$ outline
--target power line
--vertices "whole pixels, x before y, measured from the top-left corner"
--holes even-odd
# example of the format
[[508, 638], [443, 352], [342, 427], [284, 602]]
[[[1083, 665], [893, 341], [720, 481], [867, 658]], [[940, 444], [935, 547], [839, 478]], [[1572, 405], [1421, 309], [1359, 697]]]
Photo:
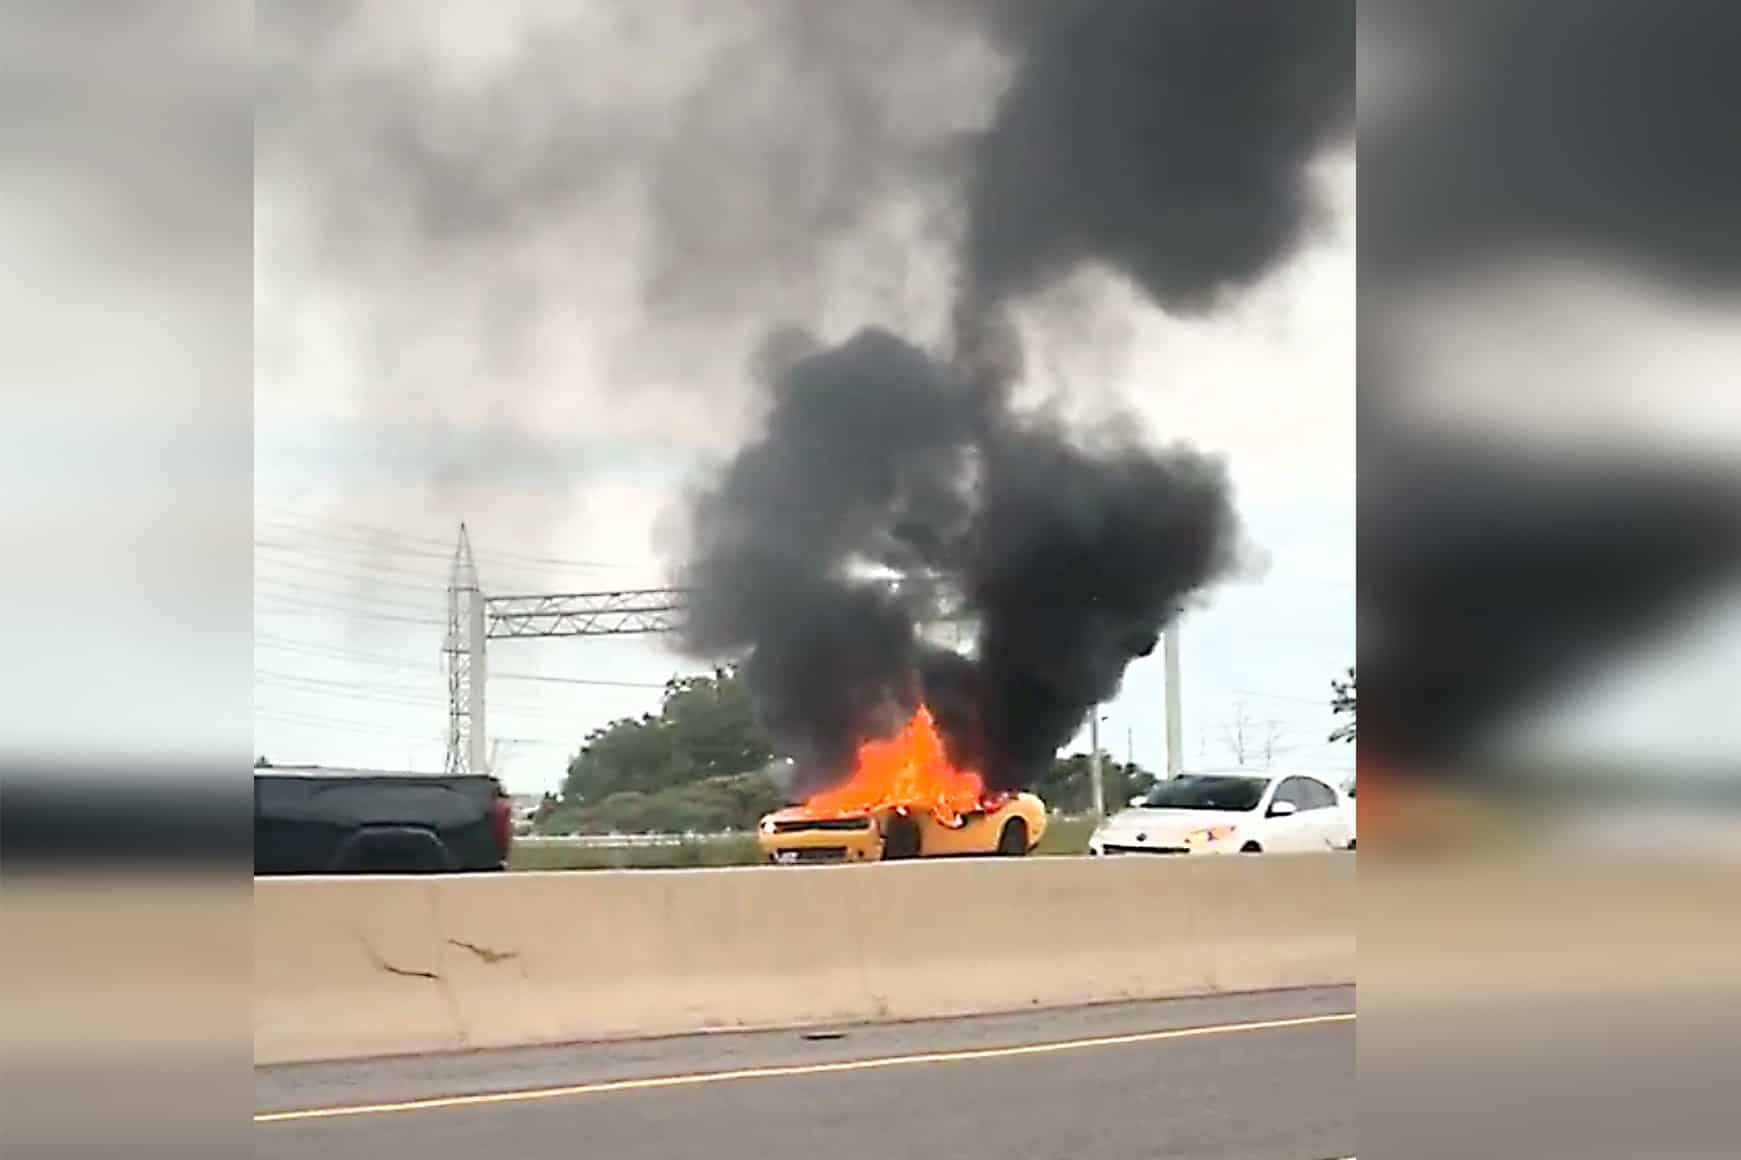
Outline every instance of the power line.
[[[451, 550], [444, 541], [350, 521], [320, 521], [304, 513], [289, 513], [289, 518], [256, 515], [256, 529], [298, 541], [294, 543], [256, 537], [256, 545], [266, 551], [320, 553], [330, 560], [385, 569], [404, 575], [403, 564], [380, 556], [413, 558], [444, 562], [451, 561]], [[548, 578], [533, 583], [513, 578], [523, 573], [559, 575], [574, 581], [577, 572], [642, 568], [648, 565], [569, 558], [480, 547], [473, 552], [491, 578], [491, 588], [506, 585], [532, 590], [553, 586]], [[427, 583], [431, 578], [420, 572], [411, 574]]]
[[431, 740], [437, 744], [441, 743], [439, 734], [412, 733], [384, 726], [377, 722], [361, 722], [348, 719], [330, 717], [322, 714], [269, 707], [255, 707], [252, 715], [256, 718], [288, 724], [337, 729], [404, 739]]
[[426, 672], [433, 669], [439, 673], [442, 667], [439, 652], [431, 652], [427, 660], [419, 661], [406, 657], [317, 645], [271, 634], [255, 634], [256, 647], [308, 656], [357, 662], [387, 667], [403, 668]]
[[416, 602], [391, 597], [344, 591], [269, 577], [256, 577], [254, 582], [257, 593], [271, 598], [301, 599], [307, 596], [324, 597], [354, 602], [355, 606], [400, 612], [425, 612], [439, 609], [444, 601], [432, 595], [428, 601]]
[[295, 600], [268, 594], [268, 598], [278, 603], [263, 606], [257, 600], [254, 607], [256, 614], [279, 615], [299, 615], [328, 613], [386, 621], [441, 626], [445, 626], [446, 620], [434, 618], [397, 615], [366, 609]]
[[343, 698], [349, 701], [362, 701], [420, 709], [438, 706], [443, 702], [440, 692], [432, 692], [426, 699], [410, 689], [400, 692], [309, 678], [287, 677], [277, 673], [257, 672], [254, 679], [257, 684], [306, 695]]
[[666, 689], [666, 683], [641, 682], [511, 673], [491, 673], [492, 679], [544, 682], [576, 685], [644, 689]]
[[1245, 689], [1234, 689], [1233, 692], [1240, 695], [1256, 697], [1265, 699], [1304, 704], [1328, 709], [1330, 705], [1329, 698], [1313, 699], [1267, 693]]
[[[414, 534], [380, 526], [333, 519], [257, 503], [255, 521], [257, 525], [282, 528], [297, 533], [331, 541], [357, 543], [367, 548], [397, 543], [451, 557], [452, 549], [445, 539]], [[261, 512], [271, 513], [262, 519]]]
[[307, 542], [292, 542], [288, 540], [256, 537], [253, 542], [256, 548], [267, 551], [294, 552], [344, 561], [395, 567], [394, 559], [425, 559], [439, 563], [450, 560], [451, 553], [383, 543], [369, 543], [351, 540], [324, 540], [304, 530], [267, 524], [262, 526], [269, 536], [280, 534], [311, 537]]
[[[256, 568], [263, 563], [272, 569], [285, 569], [298, 574], [375, 586], [399, 588], [420, 593], [445, 593], [446, 583], [442, 577], [389, 569], [372, 570], [366, 567], [359, 569], [327, 568], [318, 566], [321, 561], [312, 564], [301, 559], [269, 557], [256, 559]], [[364, 563], [357, 561], [345, 561], [344, 563]]]
[[[255, 673], [256, 681], [267, 684], [295, 684], [365, 694], [379, 694], [385, 697], [417, 699], [416, 703], [421, 704], [426, 691], [433, 697], [445, 696], [445, 681], [439, 689], [433, 685], [427, 690], [420, 689], [408, 684], [371, 682], [258, 669]], [[521, 705], [534, 710], [543, 710], [553, 707], [547, 702], [507, 701], [506, 706]]]
[[[257, 520], [257, 523], [274, 524], [299, 533], [367, 547], [377, 547], [382, 540], [414, 546], [407, 550], [432, 551], [436, 558], [450, 559], [452, 553], [446, 541], [350, 521], [333, 520], [265, 505], [256, 505], [264, 510], [276, 512], [277, 520]], [[480, 548], [474, 548], [474, 556], [482, 556], [514, 564], [584, 570], [609, 570], [627, 567], [619, 563], [549, 556], [538, 554]], [[332, 527], [355, 532], [364, 538], [347, 538], [332, 532]]]
[[[323, 648], [261, 633], [256, 639], [257, 644], [270, 650], [279, 650], [308, 656], [355, 660], [370, 664], [428, 672], [432, 667], [439, 673], [439, 657], [432, 664], [421, 663], [404, 658], [333, 648]], [[634, 681], [554, 675], [515, 673], [491, 673], [492, 679], [511, 680], [581, 686], [659, 690], [666, 688], [666, 682]]]
[[262, 678], [306, 682], [352, 689], [410, 693], [414, 691], [403, 685], [381, 685], [328, 677], [313, 676], [295, 673], [286, 673], [268, 669], [256, 669], [254, 674], [257, 679]]
[[[351, 567], [372, 578], [382, 576], [395, 578], [395, 582], [420, 589], [445, 587], [445, 579], [399, 558], [404, 557], [450, 562], [452, 555], [385, 545], [365, 545], [354, 542], [319, 544], [297, 544], [258, 538], [254, 541], [257, 561], [263, 559], [273, 565], [314, 571], [309, 565], [287, 554], [309, 557], [320, 562]], [[577, 567], [533, 564], [511, 560], [500, 561], [485, 553], [476, 553], [493, 587], [516, 587], [528, 590], [558, 586], [598, 583], [593, 578], [582, 579]], [[329, 573], [349, 579], [355, 573]], [[629, 565], [610, 565], [625, 570]], [[562, 577], [560, 584], [551, 577]]]
[[[444, 694], [439, 691], [430, 694], [430, 700], [413, 688], [278, 672], [273, 670], [256, 670], [255, 677], [256, 683], [310, 695], [339, 697], [416, 708], [423, 708], [441, 702]], [[509, 700], [496, 702], [504, 712], [548, 717], [566, 720], [572, 715], [562, 705]]]

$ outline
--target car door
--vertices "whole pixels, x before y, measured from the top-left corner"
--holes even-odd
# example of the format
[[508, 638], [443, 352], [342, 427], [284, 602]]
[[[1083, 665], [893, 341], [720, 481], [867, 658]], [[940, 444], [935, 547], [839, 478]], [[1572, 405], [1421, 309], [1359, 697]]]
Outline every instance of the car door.
[[1347, 839], [1345, 819], [1338, 796], [1332, 787], [1316, 778], [1301, 777], [1300, 795], [1303, 800], [1300, 817], [1305, 819], [1302, 827], [1306, 840], [1312, 849], [1337, 849], [1346, 845]]
[[[1277, 787], [1266, 810], [1265, 831], [1262, 844], [1265, 851], [1281, 853], [1301, 852], [1315, 848], [1316, 844], [1310, 831], [1313, 821], [1306, 802], [1305, 778], [1296, 776], [1283, 779]], [[1290, 815], [1275, 815], [1275, 805], [1284, 802], [1292, 803], [1297, 811]]]

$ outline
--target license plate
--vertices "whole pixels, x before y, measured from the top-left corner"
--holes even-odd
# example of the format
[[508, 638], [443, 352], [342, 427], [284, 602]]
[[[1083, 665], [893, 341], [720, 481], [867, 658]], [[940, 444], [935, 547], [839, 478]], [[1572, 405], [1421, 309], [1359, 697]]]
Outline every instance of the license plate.
[[793, 850], [778, 851], [776, 855], [778, 862], [787, 864], [796, 863], [799, 859], [799, 855], [797, 851]]

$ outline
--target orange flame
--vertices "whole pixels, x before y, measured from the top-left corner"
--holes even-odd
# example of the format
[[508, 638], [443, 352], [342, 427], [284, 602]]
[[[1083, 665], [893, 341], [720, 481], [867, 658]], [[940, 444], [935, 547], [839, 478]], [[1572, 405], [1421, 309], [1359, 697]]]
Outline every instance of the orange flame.
[[952, 766], [930, 709], [921, 704], [899, 734], [890, 739], [868, 741], [859, 747], [854, 771], [843, 784], [812, 796], [804, 805], [805, 814], [815, 817], [834, 817], [891, 810], [928, 811], [945, 825], [959, 826], [963, 814], [983, 807], [984, 785], [979, 774]]

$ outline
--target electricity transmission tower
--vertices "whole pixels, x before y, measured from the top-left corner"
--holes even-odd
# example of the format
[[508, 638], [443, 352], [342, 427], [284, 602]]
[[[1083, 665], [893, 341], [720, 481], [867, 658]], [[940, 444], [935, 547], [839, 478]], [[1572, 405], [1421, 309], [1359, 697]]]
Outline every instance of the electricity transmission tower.
[[682, 589], [664, 588], [569, 594], [494, 597], [485, 599], [488, 638], [506, 638], [615, 635], [671, 632], [679, 628], [685, 593]]
[[445, 772], [450, 775], [488, 772], [489, 763], [486, 748], [485, 694], [487, 663], [484, 645], [486, 609], [465, 525], [461, 524], [450, 576], [446, 644], [449, 713]]
[[[446, 654], [448, 682], [448, 719], [446, 770], [449, 774], [489, 773], [490, 763], [485, 724], [486, 640], [493, 639], [546, 638], [658, 634], [678, 631], [687, 608], [687, 590], [669, 587], [563, 594], [488, 596], [482, 590], [465, 526], [462, 522], [449, 582]], [[910, 578], [892, 583], [914, 597], [932, 622], [959, 622], [970, 617], [947, 581], [936, 578]], [[1177, 627], [1168, 626], [1168, 773], [1177, 773]]]

